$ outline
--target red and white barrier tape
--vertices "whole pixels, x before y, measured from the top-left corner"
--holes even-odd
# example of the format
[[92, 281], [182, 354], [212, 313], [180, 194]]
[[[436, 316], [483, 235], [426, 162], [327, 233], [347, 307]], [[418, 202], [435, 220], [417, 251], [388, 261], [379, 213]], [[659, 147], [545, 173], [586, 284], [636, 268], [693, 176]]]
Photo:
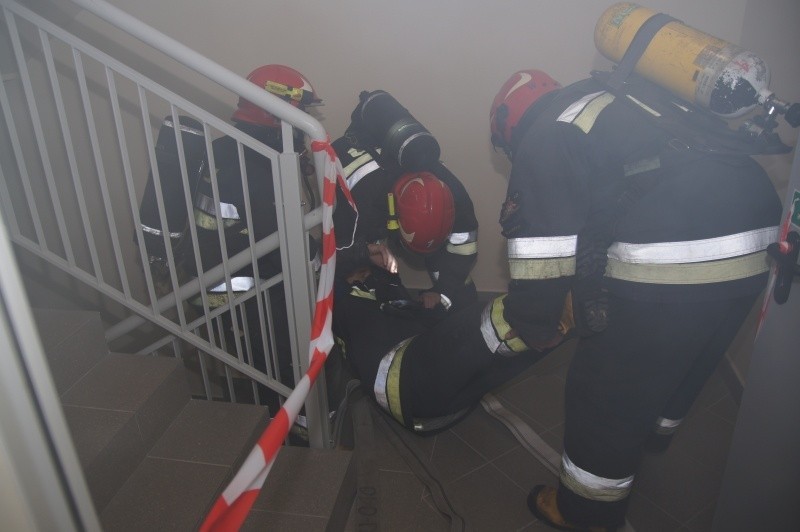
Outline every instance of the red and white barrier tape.
[[331, 331], [336, 245], [332, 217], [337, 181], [350, 205], [356, 208], [343, 177], [342, 167], [329, 141], [321, 142], [312, 142], [312, 151], [328, 154], [324, 172], [322, 225], [323, 229], [322, 261], [309, 349], [310, 363], [309, 368], [266, 429], [233, 479], [215, 503], [200, 528], [200, 532], [225, 532], [239, 530], [246, 518], [265, 481], [280, 448], [305, 401], [333, 345], [333, 336]]

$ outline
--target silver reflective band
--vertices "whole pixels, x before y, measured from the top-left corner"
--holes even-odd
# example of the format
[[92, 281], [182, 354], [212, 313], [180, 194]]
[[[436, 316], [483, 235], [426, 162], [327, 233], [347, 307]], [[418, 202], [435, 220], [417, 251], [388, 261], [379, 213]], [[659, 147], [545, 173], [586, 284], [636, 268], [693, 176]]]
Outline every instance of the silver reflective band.
[[[217, 211], [215, 203], [213, 199], [205, 195], [197, 193], [195, 200], [195, 207], [212, 216], [217, 216]], [[220, 202], [220, 215], [223, 219], [232, 220], [241, 220], [238, 211], [235, 205], [227, 203]]]
[[433, 138], [429, 132], [423, 131], [412, 135], [405, 140], [402, 144], [398, 150], [397, 157], [397, 161], [403, 161], [403, 154], [405, 149], [415, 140], [420, 137], [429, 137]]
[[[141, 223], [141, 228], [143, 232], [159, 236], [163, 235], [162, 230], [156, 229]], [[183, 236], [183, 232], [171, 232], [167, 235], [173, 239], [181, 238]]]
[[655, 432], [658, 434], [666, 435], [674, 433], [682, 422], [683, 419], [674, 420], [661, 417], [659, 417], [657, 421]]
[[[372, 160], [370, 156], [366, 155], [371, 161], [364, 164], [348, 175], [346, 169], [344, 174], [349, 176], [346, 179], [348, 186], [351, 190], [365, 177], [374, 171], [378, 170], [380, 167], [376, 161]], [[352, 165], [352, 162], [348, 167], [349, 169]], [[361, 161], [360, 157], [357, 161]]]
[[[181, 124], [179, 128], [180, 131], [190, 133], [199, 136], [204, 136], [203, 132], [195, 128]], [[171, 128], [174, 126], [172, 120], [165, 120], [161, 123]]]
[[509, 239], [507, 243], [507, 253], [509, 259], [538, 259], [575, 256], [576, 252], [577, 240], [577, 235], [570, 235], [566, 236], [542, 237], [530, 237]]
[[561, 482], [571, 491], [585, 498], [596, 501], [609, 502], [624, 500], [630, 492], [634, 475], [621, 479], [610, 479], [597, 476], [576, 466], [564, 452], [562, 458], [562, 466], [560, 478]]
[[373, 388], [376, 400], [387, 412], [390, 412], [389, 402], [386, 391], [386, 385], [389, 371], [393, 360], [399, 349], [409, 342], [414, 338], [409, 338], [403, 340], [391, 349], [381, 360], [376, 376]]
[[481, 317], [481, 323], [480, 327], [482, 335], [487, 346], [492, 353], [496, 353], [503, 343], [497, 336], [492, 320], [492, 313], [494, 301], [491, 301], [483, 310]]
[[779, 227], [775, 226], [708, 239], [690, 241], [650, 243], [644, 244], [616, 243], [612, 244], [608, 251], [608, 258], [628, 263], [669, 264], [678, 264], [710, 261], [742, 256], [764, 250], [768, 244], [777, 241]]
[[469, 243], [477, 241], [477, 231], [471, 231], [469, 232], [451, 233], [448, 238], [449, 243], [455, 245], [460, 245]]
[[558, 122], [572, 123], [577, 116], [586, 106], [590, 102], [594, 99], [606, 93], [604, 90], [596, 93], [589, 94], [585, 96], [573, 103], [563, 111], [561, 115], [557, 119]]
[[[255, 281], [253, 277], [233, 277], [231, 280], [231, 290], [235, 292], [244, 292], [255, 287]], [[210, 292], [214, 293], [227, 292], [227, 285], [224, 282], [208, 290]]]

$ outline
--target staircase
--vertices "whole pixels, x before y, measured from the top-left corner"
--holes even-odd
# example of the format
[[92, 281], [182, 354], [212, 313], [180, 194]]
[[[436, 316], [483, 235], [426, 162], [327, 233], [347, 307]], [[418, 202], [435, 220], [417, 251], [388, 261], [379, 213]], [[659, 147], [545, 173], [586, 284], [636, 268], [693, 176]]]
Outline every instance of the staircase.
[[[60, 400], [91, 495], [103, 528], [110, 531], [196, 530], [211, 505], [237, 469], [269, 421], [269, 412], [262, 406], [192, 399], [185, 367], [178, 359], [109, 352], [98, 312], [36, 309], [34, 313]], [[354, 475], [350, 452], [299, 447], [283, 447], [243, 530], [341, 530], [346, 522], [354, 491]]]

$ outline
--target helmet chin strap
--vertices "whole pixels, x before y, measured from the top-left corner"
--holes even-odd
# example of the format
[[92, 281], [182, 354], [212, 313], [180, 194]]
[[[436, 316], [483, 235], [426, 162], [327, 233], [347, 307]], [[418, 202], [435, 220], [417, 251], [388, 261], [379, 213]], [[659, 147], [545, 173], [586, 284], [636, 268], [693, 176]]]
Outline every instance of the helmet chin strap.
[[498, 148], [502, 149], [510, 159], [511, 155], [510, 145], [503, 136], [506, 126], [506, 121], [508, 117], [508, 107], [505, 103], [498, 106], [498, 107], [495, 113], [495, 132], [492, 132], [491, 141], [495, 149]]

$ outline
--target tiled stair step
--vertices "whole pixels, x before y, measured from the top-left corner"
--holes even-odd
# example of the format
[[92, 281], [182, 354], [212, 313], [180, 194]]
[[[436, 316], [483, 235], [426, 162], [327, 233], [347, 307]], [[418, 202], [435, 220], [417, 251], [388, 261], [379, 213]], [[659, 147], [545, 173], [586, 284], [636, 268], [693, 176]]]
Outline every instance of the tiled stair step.
[[190, 399], [185, 371], [177, 359], [112, 353], [103, 357], [78, 381], [62, 394], [62, 405], [85, 476], [97, 510], [101, 511], [134, 470]]
[[50, 370], [57, 390], [60, 396], [85, 375], [101, 358], [109, 353], [99, 313], [91, 311], [43, 309], [34, 309], [33, 314], [38, 327], [41, 341], [49, 362]]
[[203, 517], [257, 440], [268, 422], [268, 410], [261, 406], [198, 400], [190, 400], [100, 515], [104, 531], [191, 531], [197, 529]]
[[319, 531], [331, 532], [344, 530], [354, 497], [356, 486], [356, 474], [352, 451], [315, 449], [285, 446], [281, 449], [262, 489], [240, 531], [251, 532], [268, 530], [283, 531]]

